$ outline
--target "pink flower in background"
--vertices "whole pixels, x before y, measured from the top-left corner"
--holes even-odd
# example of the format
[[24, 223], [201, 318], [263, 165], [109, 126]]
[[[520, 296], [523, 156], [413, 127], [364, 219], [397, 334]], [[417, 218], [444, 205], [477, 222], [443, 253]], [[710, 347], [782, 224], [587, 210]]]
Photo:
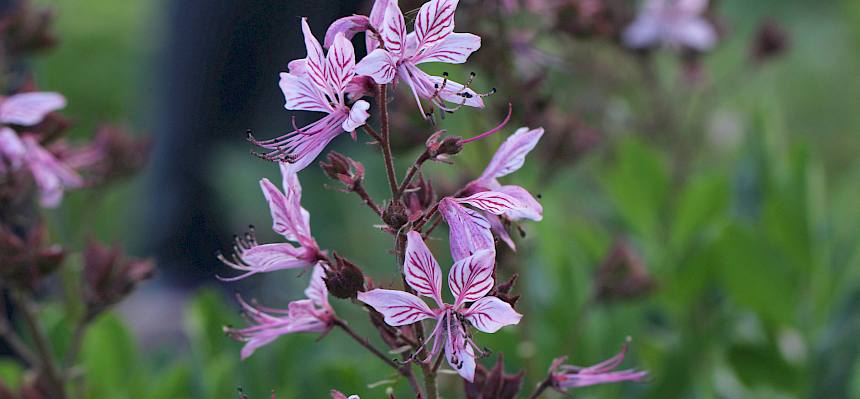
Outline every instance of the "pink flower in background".
[[[366, 33], [369, 54], [356, 65], [356, 74], [372, 77], [377, 84], [389, 84], [397, 77], [410, 87], [422, 114], [426, 114], [421, 103], [421, 99], [430, 101], [432, 105], [446, 111], [452, 111], [461, 105], [483, 108], [482, 96], [468, 87], [470, 83], [463, 85], [443, 77], [431, 76], [419, 69], [417, 65], [430, 62], [461, 64], [481, 45], [481, 38], [475, 34], [454, 32], [454, 14], [459, 0], [433, 0], [424, 4], [417, 13], [413, 32], [407, 34], [404, 17], [396, 0], [376, 0], [369, 18], [364, 22], [359, 16], [347, 17], [352, 23], [336, 21], [330, 29], [330, 34], [336, 34], [345, 29], [350, 30], [353, 34], [364, 26], [372, 26], [374, 31]], [[453, 107], [445, 103], [455, 103]]]
[[648, 373], [644, 371], [629, 370], [613, 371], [623, 362], [627, 349], [627, 344], [625, 343], [622, 348], [621, 352], [611, 358], [590, 367], [584, 367], [561, 364], [566, 360], [566, 356], [555, 360], [550, 368], [550, 374], [553, 386], [557, 390], [564, 392], [572, 388], [578, 388], [593, 385], [626, 381], [641, 381], [648, 377]]
[[[39, 190], [41, 205], [47, 207], [57, 207], [61, 201], [65, 190], [71, 188], [78, 188], [84, 185], [83, 179], [71, 168], [63, 163], [53, 154], [41, 145], [34, 135], [19, 136], [13, 129], [3, 126], [0, 130], [0, 172], [5, 173], [7, 167], [16, 170], [21, 167], [28, 167]], [[66, 103], [64, 97], [57, 93], [45, 92], [28, 92], [0, 98], [0, 123], [7, 125], [32, 126], [42, 121], [46, 115], [64, 107]]]
[[353, 395], [347, 396], [341, 392], [336, 390], [331, 390], [330, 394], [332, 399], [359, 399], [361, 398], [357, 395]]
[[438, 308], [432, 309], [422, 300], [413, 294], [396, 290], [376, 289], [358, 294], [358, 299], [372, 307], [383, 315], [386, 323], [394, 327], [411, 324], [426, 319], [435, 319], [437, 324], [425, 342], [433, 341], [427, 361], [441, 351], [440, 342], [444, 341], [445, 356], [450, 366], [469, 382], [473, 381], [475, 370], [475, 350], [480, 351], [471, 338], [466, 321], [480, 331], [492, 334], [504, 326], [518, 324], [522, 316], [507, 303], [495, 297], [486, 295], [494, 287], [494, 253], [487, 250], [480, 251], [457, 261], [452, 267], [448, 276], [449, 289], [455, 299], [453, 306], [442, 301], [441, 269], [418, 232], [410, 231], [407, 236], [407, 245], [403, 270], [406, 282], [420, 295], [433, 298]]
[[702, 15], [708, 7], [708, 0], [647, 0], [639, 14], [633, 22], [623, 33], [622, 39], [627, 46], [635, 49], [651, 47], [662, 44], [674, 47], [686, 47], [701, 51], [709, 50], [717, 43], [717, 34], [713, 26]]
[[526, 155], [535, 147], [544, 132], [543, 128], [531, 129], [523, 126], [502, 143], [481, 175], [466, 186], [466, 194], [478, 193], [488, 191], [500, 192], [516, 199], [522, 206], [510, 209], [500, 214], [491, 212], [487, 212], [484, 216], [488, 221], [493, 231], [498, 236], [513, 249], [516, 249], [513, 241], [502, 223], [500, 216], [512, 221], [527, 219], [538, 221], [542, 220], [543, 209], [539, 202], [523, 187], [515, 185], [501, 185], [497, 179], [507, 175], [521, 168], [524, 163]]
[[246, 342], [241, 351], [241, 358], [245, 359], [252, 355], [255, 350], [272, 342], [280, 336], [285, 334], [306, 332], [307, 333], [322, 333], [330, 330], [334, 322], [334, 312], [328, 301], [328, 293], [323, 279], [324, 273], [323, 267], [317, 264], [314, 268], [309, 285], [305, 292], [307, 298], [290, 302], [287, 309], [278, 309], [254, 306], [238, 298], [245, 314], [253, 325], [245, 328], [239, 329], [225, 327], [225, 332], [234, 338]]
[[[444, 197], [439, 203], [439, 211], [449, 226], [450, 244], [453, 260], [460, 260], [481, 251], [485, 250], [495, 253], [495, 244], [491, 232], [492, 224], [484, 214], [491, 217], [509, 212], [522, 212], [527, 208], [527, 204], [508, 194], [496, 191], [483, 191], [464, 198]], [[469, 205], [479, 210], [469, 209], [464, 205]]]
[[369, 116], [369, 103], [363, 100], [355, 101], [351, 106], [347, 105], [346, 91], [355, 76], [355, 58], [353, 46], [342, 34], [335, 35], [331, 48], [325, 56], [319, 43], [310, 30], [305, 17], [301, 22], [307, 54], [306, 58], [289, 62], [289, 72], [280, 74], [280, 87], [285, 97], [285, 108], [289, 110], [313, 111], [327, 113], [325, 117], [302, 128], [294, 127], [293, 131], [274, 139], [261, 141], [249, 138], [254, 144], [272, 151], [262, 155], [264, 158], [289, 163], [291, 170], [298, 172], [311, 163], [332, 140], [343, 132], [351, 132], [363, 125]]
[[235, 281], [259, 273], [278, 270], [310, 267], [324, 256], [311, 233], [309, 222], [310, 215], [301, 205], [301, 186], [296, 174], [287, 164], [280, 164], [283, 181], [283, 193], [265, 177], [259, 183], [269, 206], [273, 224], [272, 229], [291, 243], [258, 244], [252, 232], [236, 239], [235, 252], [231, 258], [218, 254], [219, 259], [225, 264], [244, 273], [232, 278], [218, 278], [224, 281]]

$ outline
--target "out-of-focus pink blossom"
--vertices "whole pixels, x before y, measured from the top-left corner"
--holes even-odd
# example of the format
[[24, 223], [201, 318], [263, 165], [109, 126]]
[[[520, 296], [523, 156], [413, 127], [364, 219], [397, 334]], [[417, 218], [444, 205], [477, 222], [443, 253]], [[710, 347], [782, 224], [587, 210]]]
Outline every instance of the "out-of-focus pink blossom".
[[252, 305], [239, 298], [240, 303], [246, 316], [253, 325], [240, 329], [225, 327], [225, 332], [233, 338], [246, 342], [241, 351], [241, 358], [245, 359], [252, 355], [255, 350], [272, 342], [282, 335], [293, 333], [321, 333], [326, 332], [332, 328], [335, 318], [334, 312], [328, 301], [328, 292], [323, 280], [324, 272], [323, 267], [318, 264], [314, 267], [308, 288], [304, 291], [307, 298], [290, 302], [287, 309], [280, 309], [257, 306]]
[[480, 177], [467, 184], [465, 191], [468, 195], [491, 191], [503, 194], [514, 199], [519, 206], [510, 208], [500, 213], [489, 211], [482, 215], [493, 232], [503, 241], [513, 249], [515, 249], [515, 244], [505, 228], [501, 218], [511, 221], [526, 219], [537, 221], [542, 220], [542, 206], [525, 188], [515, 185], [501, 185], [497, 179], [507, 175], [521, 168], [524, 163], [526, 155], [534, 148], [544, 132], [543, 128], [531, 129], [523, 126], [507, 139], [498, 149]]
[[234, 247], [235, 253], [229, 258], [219, 254], [219, 258], [224, 264], [245, 273], [229, 278], [218, 277], [224, 281], [235, 281], [259, 273], [278, 270], [310, 267], [324, 256], [311, 233], [309, 221], [310, 215], [301, 205], [301, 186], [295, 172], [287, 164], [281, 164], [283, 193], [265, 177], [259, 183], [269, 206], [275, 232], [282, 235], [289, 243], [258, 244], [252, 230], [243, 237], [238, 237]]
[[[366, 34], [369, 54], [356, 65], [356, 74], [372, 77], [377, 84], [389, 84], [397, 77], [410, 87], [422, 114], [426, 114], [421, 103], [422, 99], [443, 110], [451, 111], [460, 106], [483, 107], [482, 96], [465, 85], [449, 80], [447, 76], [440, 77], [428, 75], [417, 66], [423, 63], [436, 62], [455, 64], [464, 63], [472, 52], [476, 51], [481, 45], [481, 38], [475, 34], [454, 32], [454, 15], [459, 0], [433, 0], [424, 4], [417, 13], [413, 32], [407, 34], [404, 17], [396, 0], [377, 0], [374, 4], [370, 16], [358, 23], [358, 16], [347, 17], [347, 21], [339, 20], [333, 24], [328, 35], [337, 34], [344, 30], [356, 31], [353, 27], [367, 25], [369, 30]], [[456, 104], [451, 106], [445, 102]]]
[[295, 126], [293, 131], [274, 139], [262, 141], [250, 138], [253, 143], [271, 151], [262, 155], [264, 158], [289, 163], [292, 170], [298, 172], [311, 163], [332, 140], [343, 132], [351, 132], [363, 125], [369, 116], [369, 103], [363, 100], [355, 101], [352, 105], [348, 105], [346, 95], [348, 87], [355, 76], [355, 56], [352, 44], [341, 34], [336, 35], [327, 54], [323, 53], [322, 47], [312, 33], [304, 17], [301, 22], [307, 54], [306, 58], [289, 62], [289, 72], [281, 73], [279, 85], [285, 97], [285, 108], [289, 110], [313, 111], [327, 113], [325, 117], [302, 128]]
[[647, 0], [639, 14], [633, 22], [623, 33], [622, 39], [627, 46], [636, 49], [654, 47], [661, 44], [673, 47], [685, 47], [700, 51], [710, 50], [716, 43], [718, 38], [716, 30], [702, 15], [708, 7], [708, 0]]
[[357, 395], [353, 395], [347, 396], [341, 392], [336, 390], [331, 390], [330, 394], [332, 399], [359, 399], [361, 398]]
[[507, 303], [495, 297], [487, 295], [494, 285], [494, 253], [486, 249], [456, 261], [448, 275], [449, 288], [455, 300], [453, 305], [444, 303], [442, 296], [442, 280], [440, 267], [418, 232], [412, 231], [407, 234], [407, 244], [403, 269], [405, 280], [418, 295], [433, 298], [438, 308], [432, 309], [420, 298], [410, 293], [394, 290], [376, 289], [358, 294], [358, 299], [367, 304], [383, 315], [386, 323], [394, 327], [411, 324], [426, 319], [435, 319], [437, 324], [424, 343], [433, 342], [428, 357], [423, 361], [428, 362], [441, 350], [440, 342], [444, 345], [446, 359], [452, 368], [468, 381], [474, 381], [476, 350], [480, 353], [480, 349], [473, 341], [467, 328], [468, 324], [483, 332], [494, 333], [504, 326], [518, 324], [522, 316]]
[[588, 367], [584, 367], [562, 364], [566, 361], [566, 357], [562, 357], [554, 360], [550, 369], [550, 376], [553, 388], [566, 393], [568, 389], [577, 388], [593, 385], [626, 381], [641, 381], [648, 377], [648, 373], [644, 371], [631, 370], [614, 371], [623, 361], [628, 348], [626, 342], [620, 352], [611, 358], [597, 364]]
[[40, 122], [51, 112], [64, 108], [66, 104], [65, 98], [61, 94], [50, 92], [27, 92], [5, 97], [0, 97], [0, 123], [8, 125], [31, 126]]

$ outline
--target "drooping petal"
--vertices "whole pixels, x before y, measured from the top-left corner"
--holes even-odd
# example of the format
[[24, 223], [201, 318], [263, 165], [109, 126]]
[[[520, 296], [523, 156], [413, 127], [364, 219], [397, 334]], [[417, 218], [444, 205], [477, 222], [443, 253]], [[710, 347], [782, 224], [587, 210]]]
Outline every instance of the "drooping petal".
[[0, 103], [0, 122], [8, 124], [13, 124], [25, 126], [30, 126], [39, 123], [49, 113], [64, 108], [66, 104], [66, 100], [62, 95], [52, 92], [30, 92], [13, 95], [7, 98]]
[[396, 1], [392, 0], [387, 5], [385, 11], [385, 15], [380, 27], [379, 31], [384, 42], [385, 49], [390, 52], [398, 60], [403, 58], [406, 47], [406, 38], [407, 34], [404, 17]]
[[359, 292], [356, 297], [361, 301], [367, 304], [383, 315], [386, 323], [392, 326], [399, 326], [411, 324], [426, 319], [435, 317], [434, 313], [426, 304], [426, 303], [416, 296], [402, 291], [381, 289], [376, 289], [366, 292]]
[[491, 333], [498, 331], [501, 327], [518, 324], [522, 316], [513, 309], [511, 305], [495, 297], [487, 296], [476, 300], [469, 308], [462, 311], [463, 316], [476, 328], [482, 332]]
[[[381, 29], [383, 20], [384, 20], [386, 11], [390, 2], [395, 0], [375, 0], [369, 15], [370, 24], [378, 31]], [[366, 43], [366, 48], [368, 54], [379, 47], [379, 39], [375, 34], [368, 32], [365, 37]]]
[[304, 292], [307, 298], [309, 298], [315, 304], [327, 308], [329, 307], [328, 296], [328, 291], [323, 278], [325, 274], [322, 266], [318, 263], [314, 267], [309, 284], [309, 285]]
[[511, 250], [516, 251], [516, 245], [510, 235], [505, 226], [501, 221], [500, 217], [492, 214], [489, 214], [484, 217], [489, 221], [492, 233], [508, 246]]
[[416, 17], [415, 24], [415, 31], [419, 49], [432, 47], [446, 38], [453, 32], [454, 26], [454, 16], [459, 0], [431, 0], [423, 5], [420, 9]]
[[450, 244], [452, 257], [456, 261], [460, 260], [482, 250], [489, 250], [494, 251], [495, 247], [489, 222], [477, 211], [466, 208], [450, 198], [443, 198], [439, 204], [439, 210], [449, 226]]
[[313, 83], [327, 94], [332, 94], [327, 90], [326, 73], [326, 60], [322, 49], [319, 43], [311, 31], [306, 18], [303, 17], [301, 21], [302, 29], [304, 37], [304, 41], [307, 53], [305, 68], [307, 75]]
[[240, 353], [243, 360], [249, 357], [259, 348], [272, 342], [281, 336], [292, 333], [307, 332], [323, 332], [330, 328], [327, 323], [315, 317], [307, 317], [297, 318], [285, 317], [274, 321], [259, 325], [252, 326], [242, 329], [226, 329], [228, 334], [246, 342]]
[[356, 74], [363, 76], [370, 76], [377, 84], [387, 84], [394, 80], [396, 73], [396, 60], [389, 52], [382, 49], [376, 49], [359, 61], [355, 69]]
[[492, 289], [494, 282], [493, 276], [494, 272], [495, 257], [495, 253], [490, 251], [481, 251], [470, 256], [460, 260], [453, 265], [449, 273], [448, 280], [449, 287], [455, 299], [455, 308], [458, 308], [467, 302], [473, 302], [483, 297]]
[[0, 171], [4, 171], [7, 164], [13, 169], [17, 169], [21, 166], [26, 155], [26, 149], [22, 141], [12, 128], [2, 127], [0, 130]]
[[351, 107], [348, 118], [343, 122], [342, 127], [344, 131], [351, 132], [355, 131], [359, 127], [365, 124], [366, 120], [371, 116], [368, 111], [370, 104], [363, 100], [358, 100]]
[[568, 389], [600, 384], [611, 383], [626, 381], [641, 381], [648, 377], [648, 373], [644, 371], [631, 370], [611, 371], [620, 366], [624, 359], [627, 349], [627, 344], [625, 344], [620, 352], [614, 356], [597, 364], [588, 367], [584, 367], [572, 365], [561, 365], [565, 358], [556, 359], [550, 369], [551, 376], [554, 387], [564, 392]]
[[544, 128], [530, 129], [526, 127], [521, 127], [512, 135], [505, 140], [499, 147], [488, 165], [478, 180], [487, 180], [501, 177], [509, 174], [519, 169], [524, 163], [526, 155], [535, 147], [542, 136], [544, 132]]
[[437, 262], [422, 238], [420, 233], [411, 230], [407, 235], [407, 244], [404, 259], [403, 271], [406, 281], [418, 294], [430, 297], [435, 299], [439, 307], [442, 307], [441, 288], [441, 270]]
[[353, 47], [351, 42], [345, 38], [343, 34], [339, 34], [335, 36], [333, 45], [330, 48], [326, 57], [326, 79], [329, 86], [340, 102], [341, 104], [345, 104], [344, 91], [354, 75], [355, 69], [355, 56]]
[[476, 35], [468, 33], [452, 33], [431, 47], [423, 47], [416, 50], [417, 52], [411, 59], [413, 63], [417, 64], [429, 62], [438, 62], [454, 64], [460, 64], [465, 62], [472, 53], [480, 48], [481, 44], [481, 38]]
[[32, 174], [40, 193], [40, 202], [42, 206], [50, 208], [58, 206], [66, 189], [71, 188], [78, 188], [84, 186], [84, 181], [78, 173], [61, 162], [50, 152], [39, 144], [35, 138], [25, 136], [22, 140], [27, 152], [25, 161]]
[[522, 209], [527, 207], [516, 198], [502, 192], [496, 191], [483, 191], [474, 194], [468, 197], [454, 199], [461, 204], [467, 204], [479, 209], [496, 215], [500, 215], [510, 211]]
[[476, 365], [474, 350], [469, 344], [466, 339], [465, 328], [462, 323], [451, 315], [449, 315], [443, 319], [447, 324], [445, 327], [447, 331], [445, 343], [445, 352], [446, 358], [449, 364], [461, 377], [473, 383]]
[[222, 257], [222, 262], [231, 267], [246, 272], [238, 276], [232, 277], [217, 277], [223, 281], [236, 281], [250, 276], [255, 274], [287, 269], [291, 269], [302, 268], [311, 266], [311, 263], [301, 258], [304, 253], [303, 249], [295, 247], [288, 243], [273, 243], [267, 244], [257, 245], [244, 250], [237, 256], [241, 262], [234, 262]]
[[511, 220], [517, 220], [528, 219], [536, 221], [542, 220], [542, 206], [524, 187], [513, 185], [498, 186], [495, 190], [498, 192], [504, 193], [517, 200], [521, 207], [508, 210], [503, 214]]
[[327, 48], [331, 47], [338, 33], [341, 33], [347, 40], [351, 40], [358, 33], [368, 30], [370, 26], [370, 20], [367, 16], [359, 15], [353, 15], [351, 16], [343, 17], [336, 20], [329, 26], [324, 39], [324, 47]]
[[332, 112], [332, 108], [322, 92], [315, 84], [308, 75], [299, 75], [291, 73], [281, 73], [280, 76], [279, 84], [285, 99], [284, 107], [289, 110], [294, 110], [315, 111], [328, 113]]

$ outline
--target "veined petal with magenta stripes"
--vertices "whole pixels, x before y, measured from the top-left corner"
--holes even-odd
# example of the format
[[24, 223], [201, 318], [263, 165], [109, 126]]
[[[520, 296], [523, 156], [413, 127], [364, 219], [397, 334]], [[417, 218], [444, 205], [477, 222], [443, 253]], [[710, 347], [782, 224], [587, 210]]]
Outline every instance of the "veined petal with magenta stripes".
[[467, 309], [460, 312], [477, 329], [486, 333], [493, 333], [505, 326], [518, 324], [523, 315], [516, 312], [510, 304], [492, 296], [487, 296], [477, 300]]
[[367, 16], [359, 15], [351, 15], [353, 16], [343, 17], [335, 21], [329, 26], [324, 39], [324, 47], [328, 48], [331, 47], [337, 34], [341, 34], [348, 40], [350, 40], [358, 33], [367, 31], [371, 26], [369, 18]]
[[442, 308], [441, 287], [442, 283], [441, 278], [441, 270], [436, 260], [425, 243], [420, 233], [411, 230], [407, 235], [407, 244], [404, 259], [403, 271], [406, 281], [418, 294], [433, 298], [436, 300], [438, 306]]
[[377, 311], [383, 315], [386, 323], [392, 326], [399, 326], [411, 324], [429, 318], [435, 318], [436, 314], [428, 307], [426, 303], [416, 296], [402, 291], [381, 289], [375, 289], [367, 292], [359, 292], [357, 298], [361, 301], [372, 307]]
[[449, 273], [448, 280], [449, 287], [455, 298], [454, 308], [458, 308], [467, 302], [473, 302], [483, 297], [493, 288], [494, 282], [493, 276], [494, 272], [495, 257], [495, 253], [490, 251], [479, 251], [473, 255], [460, 260], [453, 265]]
[[403, 58], [406, 48], [406, 40], [407, 32], [404, 17], [398, 5], [396, 0], [394, 1], [389, 1], [385, 9], [384, 17], [378, 30], [383, 40], [385, 49], [390, 52], [399, 59]]
[[412, 59], [412, 63], [419, 64], [429, 62], [439, 62], [453, 64], [458, 64], [465, 63], [469, 56], [481, 47], [481, 38], [476, 35], [468, 33], [452, 33], [431, 47], [418, 48], [415, 55]]
[[439, 204], [439, 210], [449, 226], [449, 239], [452, 257], [456, 261], [460, 260], [482, 250], [489, 250], [494, 251], [495, 245], [490, 228], [490, 222], [477, 211], [467, 208], [448, 197], [441, 200]]
[[508, 219], [513, 220], [529, 219], [535, 221], [541, 221], [543, 212], [542, 205], [523, 187], [515, 185], [506, 185], [495, 188], [495, 190], [516, 199], [522, 206], [518, 208], [507, 210], [504, 214]]
[[362, 59], [356, 66], [356, 73], [363, 76], [370, 76], [377, 84], [386, 84], [392, 82], [395, 76], [397, 69], [397, 60], [389, 52], [382, 49], [376, 49]]
[[504, 193], [496, 191], [484, 191], [472, 195], [468, 197], [455, 199], [459, 204], [467, 204], [479, 209], [496, 215], [500, 215], [510, 211], [525, 208], [525, 204], [516, 198]]
[[454, 15], [458, 4], [458, 0], [433, 0], [424, 4], [420, 9], [416, 17], [414, 28], [418, 41], [419, 48], [434, 46], [450, 35], [454, 29]]
[[535, 147], [542, 136], [544, 132], [543, 128], [530, 129], [526, 127], [520, 127], [514, 134], [507, 138], [497, 150], [490, 162], [482, 174], [478, 181], [488, 180], [498, 178], [509, 174], [521, 168], [524, 163], [526, 155]]
[[[311, 31], [306, 18], [302, 18], [301, 23], [305, 46], [307, 53], [305, 67], [306, 74], [318, 88], [326, 88], [326, 68], [325, 57], [321, 46]], [[327, 89], [325, 94], [330, 94]]]
[[343, 92], [353, 77], [355, 72], [355, 56], [352, 44], [341, 33], [336, 35], [335, 39], [326, 56], [326, 67], [325, 71], [327, 83], [338, 98], [337, 100], [342, 104], [346, 104], [343, 96]]

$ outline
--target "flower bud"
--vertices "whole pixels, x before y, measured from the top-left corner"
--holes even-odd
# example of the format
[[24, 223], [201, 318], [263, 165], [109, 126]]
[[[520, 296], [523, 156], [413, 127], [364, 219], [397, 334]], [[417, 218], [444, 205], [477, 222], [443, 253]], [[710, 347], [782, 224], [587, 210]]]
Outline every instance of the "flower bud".
[[419, 174], [418, 179], [411, 182], [404, 191], [403, 199], [408, 210], [409, 220], [414, 221], [423, 215], [424, 211], [434, 204], [437, 198], [435, 190], [430, 181], [424, 178], [423, 174]]
[[335, 260], [334, 264], [325, 269], [325, 275], [324, 280], [329, 293], [338, 298], [344, 299], [355, 298], [358, 292], [364, 292], [364, 276], [360, 268], [339, 255], [335, 252], [333, 256]]
[[787, 33], [783, 27], [774, 21], [766, 21], [762, 23], [753, 39], [750, 49], [751, 55], [754, 61], [761, 63], [772, 60], [785, 52], [789, 45], [789, 38]]
[[153, 260], [147, 260], [125, 257], [122, 251], [119, 247], [110, 248], [91, 239], [87, 244], [84, 253], [84, 295], [90, 314], [97, 314], [109, 306], [121, 300], [133, 290], [136, 284], [152, 276], [154, 269], [154, 264]]
[[79, 149], [70, 149], [59, 155], [65, 164], [82, 172], [91, 184], [103, 184], [130, 176], [138, 172], [147, 162], [152, 145], [151, 139], [145, 138], [137, 138], [122, 128], [110, 125], [106, 125], [99, 128], [97, 134], [91, 143]]
[[450, 136], [440, 139], [441, 135], [446, 132], [443, 130], [439, 130], [428, 138], [425, 144], [426, 145], [428, 158], [433, 160], [442, 161], [446, 160], [448, 156], [455, 155], [461, 151], [463, 147], [462, 138], [455, 136]]
[[43, 278], [57, 270], [65, 258], [65, 251], [60, 245], [44, 246], [45, 228], [41, 225], [28, 231], [25, 236], [21, 236], [6, 227], [0, 227], [0, 280], [7, 281], [17, 286], [28, 289], [34, 289]]
[[330, 151], [326, 157], [327, 162], [321, 160], [320, 166], [327, 176], [342, 183], [347, 191], [352, 191], [363, 181], [365, 172], [364, 166], [360, 163], [335, 151]]
[[514, 307], [520, 298], [521, 296], [520, 294], [514, 295], [511, 293], [514, 286], [518, 278], [518, 274], [514, 273], [508, 280], [503, 283], [496, 285], [493, 289], [488, 295], [497, 297], [498, 298]]
[[499, 353], [496, 364], [492, 370], [488, 370], [481, 365], [477, 365], [473, 382], [464, 381], [464, 388], [467, 399], [480, 399], [484, 398], [505, 399], [514, 399], [520, 391], [525, 370], [521, 370], [515, 374], [506, 374], [504, 370], [504, 363], [503, 354]]
[[20, 1], [16, 9], [11, 11], [0, 23], [6, 47], [10, 55], [18, 55], [49, 48], [56, 44], [57, 40], [51, 28], [54, 18], [54, 14], [52, 10], [35, 6], [32, 1]]

